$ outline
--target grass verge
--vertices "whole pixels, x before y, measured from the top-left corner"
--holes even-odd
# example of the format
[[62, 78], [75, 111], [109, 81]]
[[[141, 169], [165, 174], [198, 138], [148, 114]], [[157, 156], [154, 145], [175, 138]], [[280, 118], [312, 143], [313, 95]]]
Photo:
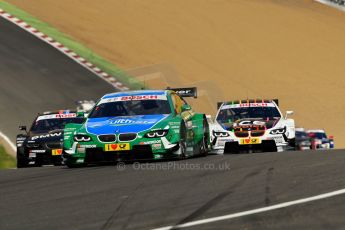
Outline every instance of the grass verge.
[[12, 168], [16, 167], [16, 162], [15, 158], [6, 153], [6, 152], [3, 146], [0, 146], [0, 169]]
[[22, 20], [59, 42], [63, 44], [69, 48], [82, 57], [86, 59], [109, 74], [110, 74], [118, 79], [121, 82], [127, 86], [132, 89], [140, 89], [144, 86], [140, 82], [136, 80], [127, 74], [110, 62], [95, 53], [90, 49], [83, 45], [77, 42], [71, 37], [61, 32], [47, 23], [43, 22], [13, 5], [8, 3], [4, 1], [0, 1], [0, 8]]

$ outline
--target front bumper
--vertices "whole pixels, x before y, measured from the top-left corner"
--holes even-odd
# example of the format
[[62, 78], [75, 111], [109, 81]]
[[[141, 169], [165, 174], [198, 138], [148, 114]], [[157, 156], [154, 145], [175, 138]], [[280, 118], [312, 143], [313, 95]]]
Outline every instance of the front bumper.
[[270, 137], [263, 136], [259, 138], [258, 144], [239, 144], [244, 143], [243, 138], [215, 138], [213, 141], [212, 149], [210, 153], [216, 154], [220, 154], [234, 152], [234, 153], [245, 152], [280, 152], [289, 149], [289, 143], [284, 140], [282, 136]]
[[103, 147], [90, 148], [86, 148], [81, 152], [71, 154], [66, 151], [63, 154], [63, 160], [67, 165], [72, 164], [86, 164], [91, 163], [112, 162], [127, 161], [131, 162], [136, 161], [164, 160], [169, 159], [178, 159], [181, 157], [178, 153], [179, 146], [177, 145], [169, 149], [153, 150], [151, 145], [132, 145], [131, 150], [117, 151], [104, 151]]
[[62, 152], [63, 152], [62, 148], [60, 149], [32, 149], [26, 148], [22, 150], [17, 152], [17, 161], [19, 161], [25, 165], [48, 165], [52, 164], [57, 165], [62, 163]]

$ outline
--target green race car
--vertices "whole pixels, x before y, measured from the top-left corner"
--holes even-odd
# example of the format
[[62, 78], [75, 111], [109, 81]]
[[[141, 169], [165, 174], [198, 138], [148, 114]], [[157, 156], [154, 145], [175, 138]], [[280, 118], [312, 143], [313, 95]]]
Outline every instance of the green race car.
[[206, 155], [210, 148], [209, 127], [205, 114], [195, 113], [182, 97], [196, 97], [196, 88], [181, 88], [179, 89], [130, 91], [108, 94], [102, 97], [96, 104], [83, 124], [69, 124], [65, 126], [64, 133], [64, 147], [63, 156], [65, 164], [69, 167], [73, 167], [90, 163], [105, 162], [146, 160], [177, 159], [181, 159], [197, 155]]

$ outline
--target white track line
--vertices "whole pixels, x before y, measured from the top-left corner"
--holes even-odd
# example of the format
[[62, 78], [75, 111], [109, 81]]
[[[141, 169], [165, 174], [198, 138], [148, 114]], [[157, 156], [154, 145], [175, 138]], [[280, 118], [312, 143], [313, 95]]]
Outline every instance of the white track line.
[[[97, 76], [105, 81], [111, 85], [115, 88], [120, 91], [125, 91], [130, 89], [121, 83], [114, 77], [105, 72], [90, 62], [80, 56], [64, 45], [38, 30], [22, 20], [8, 13], [0, 8], [0, 16], [6, 20], [20, 27], [31, 34], [53, 47], [68, 57], [93, 73]], [[7, 136], [0, 132], [0, 138], [4, 139], [16, 152], [16, 147], [10, 140]]]
[[[7, 136], [1, 132], [0, 133], [0, 139], [1, 139], [8, 143], [8, 144], [13, 151], [13, 153], [16, 153], [16, 145], [14, 145], [12, 141], [7, 137], [9, 136]], [[9, 152], [10, 155], [14, 155], [12, 154]]]
[[256, 209], [246, 211], [237, 213], [220, 216], [216, 217], [193, 221], [178, 225], [174, 226], [169, 226], [153, 229], [154, 230], [168, 230], [176, 228], [184, 228], [199, 225], [206, 224], [219, 221], [232, 219], [234, 218], [255, 214], [270, 211], [287, 207], [300, 204], [306, 203], [331, 197], [340, 195], [345, 194], [345, 189], [340, 189], [342, 190], [337, 190], [332, 192], [326, 193], [319, 195], [288, 202], [286, 202], [274, 205]]
[[326, 5], [333, 7], [342, 11], [345, 11], [345, 6], [342, 6], [338, 4], [330, 2], [329, 0], [315, 0], [315, 1], [323, 4]]
[[96, 75], [105, 81], [110, 84], [115, 88], [120, 91], [125, 91], [130, 89], [118, 81], [115, 77], [110, 75], [102, 70], [101, 69], [85, 59], [81, 57], [70, 49], [64, 45], [45, 34], [30, 25], [22, 20], [8, 13], [0, 8], [0, 16], [8, 21], [13, 23], [41, 40], [45, 42], [59, 51], [76, 62]]

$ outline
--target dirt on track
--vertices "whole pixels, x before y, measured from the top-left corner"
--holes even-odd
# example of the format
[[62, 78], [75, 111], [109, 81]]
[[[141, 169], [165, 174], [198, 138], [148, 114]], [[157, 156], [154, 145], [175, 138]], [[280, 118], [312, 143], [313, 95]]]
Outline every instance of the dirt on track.
[[172, 1], [152, 0], [105, 0], [101, 1], [85, 0], [37, 0], [33, 1], [21, 0], [7, 0], [73, 37], [115, 64], [141, 79], [149, 86], [159, 88], [169, 85], [174, 87], [182, 85], [198, 86], [201, 94], [200, 99], [192, 102], [197, 109], [211, 114], [215, 113], [217, 101], [246, 98], [279, 98], [283, 110], [294, 110], [297, 125], [309, 128], [324, 128], [330, 134], [336, 135], [336, 147], [345, 147], [345, 105], [344, 100], [345, 76], [345, 13], [309, 0], [246, 0], [242, 1], [214, 0], [176, 0]]

